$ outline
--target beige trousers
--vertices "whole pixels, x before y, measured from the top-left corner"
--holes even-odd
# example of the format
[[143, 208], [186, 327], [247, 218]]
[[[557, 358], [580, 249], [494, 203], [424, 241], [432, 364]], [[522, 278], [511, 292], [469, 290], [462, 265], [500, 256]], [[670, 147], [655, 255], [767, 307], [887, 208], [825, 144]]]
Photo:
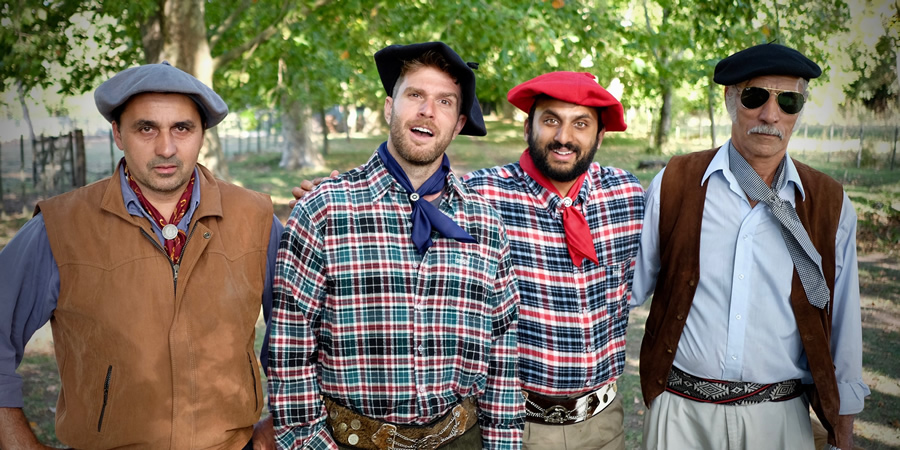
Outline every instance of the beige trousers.
[[526, 422], [523, 437], [523, 450], [625, 450], [624, 411], [620, 394], [601, 412], [582, 422], [569, 425], [550, 425]]
[[712, 450], [755, 450], [759, 449], [814, 450], [814, 440], [810, 420], [808, 401], [804, 396], [781, 402], [769, 402], [745, 406], [718, 405], [693, 401], [664, 391], [651, 403], [649, 412], [644, 416], [643, 450], [679, 450], [683, 449]]

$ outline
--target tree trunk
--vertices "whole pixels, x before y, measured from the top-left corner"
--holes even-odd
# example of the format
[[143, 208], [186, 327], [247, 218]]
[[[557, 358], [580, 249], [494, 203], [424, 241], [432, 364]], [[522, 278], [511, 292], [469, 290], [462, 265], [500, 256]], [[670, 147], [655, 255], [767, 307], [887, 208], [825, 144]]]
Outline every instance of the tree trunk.
[[[213, 75], [215, 70], [206, 32], [204, 0], [163, 0], [159, 13], [141, 26], [142, 40], [146, 63], [158, 63], [166, 60], [172, 65], [191, 74], [209, 87], [213, 88]], [[229, 178], [227, 165], [216, 128], [206, 130], [203, 147], [200, 152], [199, 161], [219, 177], [225, 179]]]
[[279, 166], [285, 169], [294, 170], [301, 168], [307, 168], [320, 169], [324, 167], [324, 160], [322, 155], [318, 152], [311, 136], [311, 125], [310, 121], [311, 115], [309, 108], [300, 102], [296, 98], [285, 93], [281, 97], [282, 123], [282, 130], [284, 138], [284, 145]]
[[658, 126], [656, 133], [654, 146], [656, 154], [662, 154], [668, 141], [668, 135], [671, 124], [671, 113], [673, 89], [670, 85], [664, 84], [662, 87], [662, 106], [660, 110]]
[[715, 99], [717, 90], [715, 84], [709, 79], [708, 88], [708, 114], [710, 122], [710, 128], [711, 148], [717, 148], [716, 134], [715, 113]]
[[23, 117], [28, 127], [29, 133], [30, 138], [32, 143], [36, 141], [33, 124], [30, 117], [30, 113], [26, 102], [24, 85], [21, 80], [17, 80], [17, 88], [19, 101], [23, 112]]

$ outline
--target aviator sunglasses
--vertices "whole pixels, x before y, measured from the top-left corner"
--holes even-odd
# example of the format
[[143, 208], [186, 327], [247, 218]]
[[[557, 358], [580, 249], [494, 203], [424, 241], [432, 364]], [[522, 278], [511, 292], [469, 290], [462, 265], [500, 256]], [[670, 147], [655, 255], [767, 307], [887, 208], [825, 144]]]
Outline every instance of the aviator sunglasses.
[[787, 114], [792, 115], [799, 113], [802, 109], [805, 102], [805, 97], [800, 92], [765, 88], [761, 87], [744, 87], [741, 92], [741, 102], [744, 107], [748, 109], [755, 109], [761, 107], [768, 101], [770, 94], [775, 93], [777, 102], [781, 110]]

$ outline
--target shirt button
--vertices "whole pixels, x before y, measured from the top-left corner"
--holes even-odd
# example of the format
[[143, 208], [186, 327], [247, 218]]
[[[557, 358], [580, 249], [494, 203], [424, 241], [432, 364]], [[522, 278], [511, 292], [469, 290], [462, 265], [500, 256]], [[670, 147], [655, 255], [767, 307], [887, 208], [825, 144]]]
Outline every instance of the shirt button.
[[418, 353], [421, 355], [424, 351], [424, 347], [423, 345], [419, 345], [417, 348]]
[[426, 388], [423, 386], [419, 386], [417, 389], [420, 394], [424, 394], [426, 392]]
[[420, 264], [416, 262], [417, 263], [413, 263], [412, 265], [414, 269], [418, 269], [420, 266]]
[[735, 316], [737, 320], [739, 320], [743, 317], [739, 314], [738, 314]]
[[744, 241], [745, 240], [749, 238], [749, 235], [745, 234], [743, 237]]
[[744, 275], [742, 274], [741, 274], [737, 277], [742, 280], [744, 279]]
[[731, 356], [732, 360], [736, 360], [737, 359], [736, 355], [733, 355]]
[[418, 193], [412, 193], [409, 197], [411, 201], [415, 201], [419, 200], [420, 196]]

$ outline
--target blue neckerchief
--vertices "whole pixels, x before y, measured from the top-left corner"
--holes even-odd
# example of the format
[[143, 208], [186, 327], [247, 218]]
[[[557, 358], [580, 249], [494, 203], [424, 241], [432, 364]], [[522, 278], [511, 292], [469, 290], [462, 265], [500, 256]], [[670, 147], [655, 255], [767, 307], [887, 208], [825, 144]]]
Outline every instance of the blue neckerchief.
[[441, 212], [433, 205], [424, 199], [424, 196], [443, 191], [450, 168], [449, 160], [445, 154], [440, 167], [418, 190], [414, 190], [410, 181], [404, 170], [388, 151], [385, 141], [378, 149], [378, 154], [387, 170], [410, 195], [412, 203], [412, 239], [420, 254], [424, 254], [427, 249], [433, 245], [430, 235], [432, 229], [438, 231], [442, 236], [452, 238], [461, 242], [475, 243], [477, 241], [450, 218]]

